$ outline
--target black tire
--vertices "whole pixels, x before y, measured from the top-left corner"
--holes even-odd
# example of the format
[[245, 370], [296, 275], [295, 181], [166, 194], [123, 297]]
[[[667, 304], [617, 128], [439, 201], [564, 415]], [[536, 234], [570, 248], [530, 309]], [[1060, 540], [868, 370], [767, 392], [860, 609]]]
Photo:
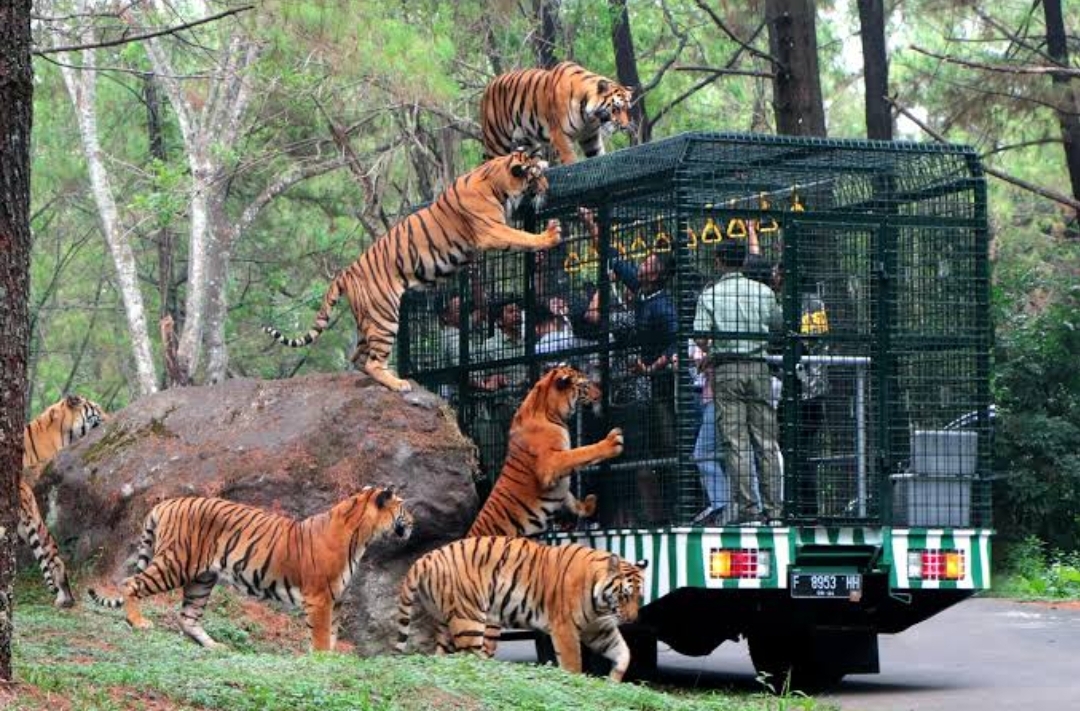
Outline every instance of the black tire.
[[751, 659], [758, 674], [763, 677], [763, 682], [774, 694], [783, 695], [795, 692], [816, 693], [836, 686], [843, 678], [844, 672], [820, 663], [814, 659], [812, 639], [806, 633], [777, 634], [769, 632], [757, 632], [750, 635], [748, 639]]

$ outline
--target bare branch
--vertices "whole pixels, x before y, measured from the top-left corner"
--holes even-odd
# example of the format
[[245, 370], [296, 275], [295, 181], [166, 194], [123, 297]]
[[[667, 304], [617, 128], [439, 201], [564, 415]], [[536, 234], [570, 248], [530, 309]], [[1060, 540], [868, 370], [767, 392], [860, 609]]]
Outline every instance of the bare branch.
[[255, 5], [246, 5], [221, 12], [201, 19], [164, 29], [138, 35], [126, 36], [111, 40], [94, 43], [56, 47], [51, 47], [44, 50], [37, 50], [32, 53], [36, 56], [44, 56], [48, 54], [110, 47], [144, 40], [166, 35], [170, 35], [197, 26], [215, 21], [233, 15], [253, 9]]
[[1007, 38], [1016, 45], [1039, 55], [1051, 63], [1057, 64], [1052, 57], [1040, 48], [1028, 42], [1026, 38], [1021, 37], [1017, 34], [1012, 32], [998, 21], [987, 14], [976, 5], [972, 9], [986, 24], [1002, 33]]
[[775, 65], [781, 65], [779, 59], [754, 47], [741, 39], [732, 31], [714, 11], [705, 0], [694, 0], [696, 5], [705, 12], [720, 29], [733, 41], [746, 51], [753, 55], [770, 62]]
[[696, 65], [683, 65], [674, 68], [675, 71], [696, 72], [703, 72], [718, 75], [726, 75], [747, 76], [765, 78], [772, 78], [776, 75], [773, 72], [720, 68]]
[[[1071, 208], [1080, 212], [1080, 201], [1062, 193], [1036, 185], [993, 168], [984, 164], [983, 169], [987, 174], [1040, 196]], [[925, 132], [939, 142], [949, 143], [945, 137], [924, 123], [908, 109], [893, 98], [885, 96], [885, 99], [901, 114], [909, 119]]]
[[654, 74], [652, 79], [641, 87], [636, 96], [635, 100], [646, 95], [658, 85], [666, 73], [674, 64], [678, 60], [689, 41], [689, 34], [685, 30], [679, 31], [666, 2], [661, 2], [661, 8], [664, 16], [672, 32], [679, 40], [679, 44], [670, 57]]
[[1061, 138], [1048, 138], [1037, 139], [1025, 141], [1013, 144], [1009, 144], [997, 147], [981, 155], [983, 158], [1008, 151], [1021, 149], [1036, 146], [1052, 144], [1062, 144]]
[[913, 45], [909, 48], [918, 53], [949, 63], [974, 69], [1012, 74], [1027, 75], [1048, 75], [1056, 77], [1072, 78], [1080, 77], [1080, 68], [1025, 65], [992, 64], [961, 59], [936, 53]]

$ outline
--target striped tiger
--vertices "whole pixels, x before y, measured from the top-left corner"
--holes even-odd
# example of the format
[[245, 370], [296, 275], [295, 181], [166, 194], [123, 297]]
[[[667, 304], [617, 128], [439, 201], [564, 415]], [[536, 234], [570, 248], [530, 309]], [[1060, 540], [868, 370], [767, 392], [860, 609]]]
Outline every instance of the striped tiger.
[[125, 607], [127, 622], [137, 629], [153, 626], [141, 613], [138, 600], [182, 587], [181, 629], [204, 648], [220, 646], [202, 629], [201, 620], [211, 592], [218, 582], [228, 582], [250, 595], [305, 609], [314, 650], [330, 650], [336, 646], [339, 602], [370, 542], [393, 533], [403, 540], [410, 536], [414, 520], [392, 488], [366, 487], [328, 510], [300, 521], [242, 504], [215, 498], [193, 497], [175, 498], [157, 504], [145, 518], [136, 565], [140, 572], [122, 581], [123, 596], [109, 599], [90, 589], [87, 595], [99, 605], [112, 608]]
[[65, 566], [56, 543], [47, 528], [37, 503], [28, 475], [44, 467], [65, 446], [84, 436], [107, 419], [107, 415], [97, 403], [77, 395], [68, 395], [45, 410], [24, 428], [23, 472], [19, 482], [19, 512], [17, 535], [26, 544], [30, 546], [48, 587], [55, 595], [54, 604], [58, 607], [71, 607], [76, 602], [70, 588]]
[[567, 422], [580, 403], [597, 403], [601, 391], [588, 377], [571, 367], [560, 364], [543, 375], [520, 405], [511, 423], [507, 454], [503, 468], [491, 492], [469, 531], [467, 536], [530, 536], [545, 531], [552, 516], [563, 508], [584, 517], [593, 516], [596, 508], [596, 498], [592, 493], [581, 502], [571, 493], [570, 476], [577, 468], [594, 464], [619, 456], [623, 450], [623, 434], [620, 428], [612, 429], [604, 439], [593, 444], [571, 449]]
[[635, 128], [630, 117], [632, 91], [608, 78], [595, 74], [572, 62], [563, 62], [550, 69], [525, 69], [502, 74], [489, 83], [482, 96], [480, 110], [485, 158], [501, 156], [524, 143], [539, 146], [553, 145], [563, 165], [574, 163], [576, 157], [571, 142], [576, 142], [588, 157], [605, 154], [602, 137], [621, 129], [632, 132]]
[[357, 326], [358, 342], [350, 360], [377, 381], [392, 390], [406, 392], [412, 387], [386, 367], [398, 329], [401, 295], [410, 288], [429, 286], [450, 275], [480, 251], [497, 249], [538, 250], [553, 247], [561, 241], [561, 229], [557, 220], [549, 221], [545, 234], [535, 235], [511, 228], [506, 222], [506, 207], [531, 193], [539, 199], [547, 189], [546, 162], [517, 151], [488, 162], [460, 177], [431, 204], [400, 221], [332, 281], [310, 331], [301, 338], [288, 339], [270, 325], [263, 329], [277, 341], [293, 348], [313, 343], [329, 324], [330, 313], [342, 295], [348, 297]]
[[485, 634], [495, 623], [550, 633], [560, 668], [573, 672], [582, 671], [580, 643], [612, 661], [611, 679], [620, 682], [630, 662], [630, 651], [617, 626], [637, 619], [647, 561], [630, 564], [615, 555], [576, 544], [545, 546], [527, 538], [485, 537], [461, 539], [419, 557], [406, 574], [399, 593], [397, 651], [406, 652], [411, 632], [422, 627], [413, 623], [422, 619], [434, 623], [437, 654], [466, 649], [491, 658], [497, 649], [498, 637]]

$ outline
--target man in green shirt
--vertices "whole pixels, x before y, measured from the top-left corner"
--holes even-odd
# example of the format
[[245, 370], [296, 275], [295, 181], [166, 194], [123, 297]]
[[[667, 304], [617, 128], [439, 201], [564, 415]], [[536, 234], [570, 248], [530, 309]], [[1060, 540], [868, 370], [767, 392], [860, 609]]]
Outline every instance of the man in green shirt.
[[[696, 307], [694, 331], [714, 333], [714, 337], [697, 339], [713, 366], [713, 390], [719, 437], [723, 444], [726, 474], [735, 477], [740, 522], [760, 522], [763, 514], [767, 521], [777, 521], [782, 513], [781, 486], [782, 475], [777, 436], [777, 418], [770, 399], [771, 383], [765, 356], [769, 331], [781, 326], [782, 312], [770, 287], [741, 274], [748, 253], [744, 240], [727, 238], [716, 246], [716, 264], [721, 277], [701, 294]], [[756, 453], [759, 462], [761, 510], [757, 503], [752, 484], [752, 462]]]

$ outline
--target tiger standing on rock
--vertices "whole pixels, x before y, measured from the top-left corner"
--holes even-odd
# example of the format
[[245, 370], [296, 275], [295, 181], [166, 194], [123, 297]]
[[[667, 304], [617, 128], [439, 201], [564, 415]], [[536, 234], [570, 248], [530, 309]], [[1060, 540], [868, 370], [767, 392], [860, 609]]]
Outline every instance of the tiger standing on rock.
[[28, 471], [40, 470], [64, 447], [87, 434], [106, 420], [107, 416], [97, 403], [77, 395], [68, 395], [48, 408], [26, 426], [24, 432], [23, 471], [19, 481], [19, 512], [17, 534], [21, 541], [30, 546], [48, 587], [55, 595], [54, 605], [58, 607], [72, 607], [75, 603], [67, 576], [66, 567], [59, 553], [58, 546], [48, 530], [36, 501], [31, 482], [27, 478]]
[[630, 115], [633, 91], [607, 78], [595, 74], [572, 62], [563, 62], [550, 69], [525, 69], [502, 74], [488, 84], [481, 99], [480, 114], [485, 158], [504, 155], [525, 142], [538, 146], [553, 146], [564, 166], [576, 160], [572, 143], [577, 143], [588, 157], [604, 154], [603, 138], [618, 130], [635, 131]]
[[314, 650], [332, 650], [336, 644], [338, 604], [371, 540], [395, 534], [403, 540], [410, 536], [414, 520], [392, 488], [380, 489], [367, 487], [327, 511], [299, 521], [250, 506], [214, 498], [190, 497], [171, 499], [156, 505], [146, 517], [138, 552], [137, 567], [141, 572], [124, 580], [122, 598], [103, 598], [93, 590], [87, 591], [91, 599], [104, 607], [125, 608], [127, 621], [135, 628], [148, 628], [153, 625], [140, 614], [139, 599], [182, 587], [181, 629], [202, 646], [211, 648], [219, 645], [200, 626], [205, 607], [216, 582], [230, 582], [250, 595], [305, 609]]
[[357, 324], [358, 342], [350, 360], [390, 390], [406, 392], [412, 389], [410, 383], [396, 376], [386, 365], [398, 331], [401, 296], [407, 289], [432, 285], [451, 274], [482, 250], [539, 250], [553, 247], [561, 242], [561, 230], [557, 220], [549, 221], [545, 234], [535, 235], [507, 226], [507, 209], [531, 193], [538, 199], [547, 191], [546, 162], [517, 151], [489, 161], [460, 177], [429, 206], [413, 213], [380, 237], [358, 260], [337, 275], [329, 287], [311, 330], [303, 338], [288, 339], [272, 326], [263, 328], [277, 341], [291, 347], [308, 346], [328, 327], [331, 311], [342, 295], [347, 297]]
[[623, 450], [622, 430], [614, 427], [602, 441], [572, 449], [567, 422], [581, 403], [597, 403], [600, 397], [600, 389], [586, 375], [566, 365], [559, 365], [547, 372], [530, 391], [514, 415], [510, 428], [508, 448], [504, 466], [491, 492], [469, 531], [467, 536], [528, 536], [544, 532], [552, 515], [564, 508], [584, 518], [595, 514], [596, 497], [591, 494], [579, 502], [570, 490], [570, 476], [577, 468], [591, 465], [619, 456]]
[[575, 544], [549, 547], [524, 538], [495, 537], [465, 538], [432, 551], [416, 561], [405, 576], [399, 595], [398, 622], [399, 627], [398, 652], [406, 651], [414, 619], [434, 621], [438, 654], [466, 649], [492, 658], [499, 640], [484, 633], [493, 623], [550, 632], [560, 668], [573, 672], [582, 672], [581, 643], [613, 662], [610, 679], [621, 681], [630, 663], [630, 651], [617, 626], [637, 620], [646, 561], [633, 565], [610, 553]]

